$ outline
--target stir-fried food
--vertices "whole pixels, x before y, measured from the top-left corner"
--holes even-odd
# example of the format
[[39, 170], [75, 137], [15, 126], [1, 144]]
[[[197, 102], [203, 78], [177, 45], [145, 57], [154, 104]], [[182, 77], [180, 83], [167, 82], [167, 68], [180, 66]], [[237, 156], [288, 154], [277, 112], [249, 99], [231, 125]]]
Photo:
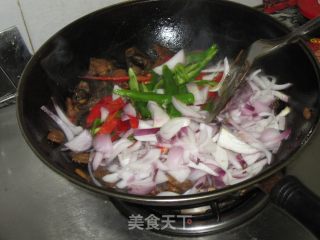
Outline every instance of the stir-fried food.
[[286, 117], [290, 112], [290, 108], [275, 109], [276, 101], [288, 102], [288, 96], [281, 92], [292, 84], [277, 84], [274, 77], [263, 74], [261, 70], [254, 71], [247, 78], [246, 84], [236, 91], [235, 95], [214, 121], [209, 123], [205, 120], [219, 95], [219, 90], [229, 71], [229, 62], [227, 58], [220, 61], [214, 59], [218, 50], [214, 44], [205, 51], [187, 52], [183, 49], [174, 54], [170, 50], [158, 45], [153, 46], [157, 57], [153, 58], [134, 47], [128, 49], [123, 53], [126, 60], [126, 69], [112, 59], [91, 58], [87, 73], [79, 79], [79, 83], [75, 88], [72, 96], [66, 99], [66, 105], [61, 107], [53, 100], [54, 111], [43, 105], [41, 109], [56, 122], [59, 128], [49, 131], [48, 140], [63, 145], [70, 153], [70, 159], [78, 164], [87, 164], [91, 182], [101, 187], [111, 187], [134, 194], [146, 195], [167, 195], [192, 194], [214, 190], [243, 181], [256, 175], [267, 165], [272, 163], [272, 154], [276, 153], [283, 141], [289, 137], [290, 129], [286, 128]]

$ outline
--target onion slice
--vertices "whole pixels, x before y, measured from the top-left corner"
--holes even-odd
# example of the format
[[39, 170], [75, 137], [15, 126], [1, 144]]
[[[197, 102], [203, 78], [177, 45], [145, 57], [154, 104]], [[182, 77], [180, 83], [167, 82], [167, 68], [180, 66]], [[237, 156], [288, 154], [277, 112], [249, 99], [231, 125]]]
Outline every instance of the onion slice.
[[169, 120], [165, 125], [164, 124], [161, 128], [159, 132], [160, 136], [165, 139], [168, 140], [175, 136], [182, 128], [189, 126], [190, 122], [191, 122], [189, 118], [179, 117]]
[[74, 134], [73, 133], [67, 124], [60, 119], [57, 115], [50, 111], [47, 107], [43, 106], [41, 108], [42, 112], [43, 111], [52, 119], [54, 120], [64, 133], [69, 142], [70, 141], [74, 138]]
[[188, 106], [180, 101], [174, 97], [172, 97], [172, 102], [174, 106], [182, 115], [186, 117], [202, 119], [203, 117], [200, 113], [196, 111], [191, 107]]
[[81, 152], [86, 151], [90, 149], [92, 145], [92, 141], [93, 141], [91, 133], [87, 130], [83, 130], [79, 135], [75, 137], [71, 140], [69, 142], [65, 143], [65, 146], [72, 151], [77, 152]]
[[184, 64], [186, 60], [185, 55], [185, 53], [183, 49], [179, 51], [176, 54], [166, 62], [159, 66], [158, 66], [152, 70], [161, 76], [162, 74], [164, 64], [165, 65], [167, 65], [169, 69], [173, 69], [176, 65], [180, 63]]
[[229, 131], [224, 127], [222, 127], [220, 131], [219, 136], [217, 143], [218, 145], [222, 147], [233, 151], [238, 153], [249, 154], [257, 153], [258, 151], [257, 149], [242, 141], [237, 137]]
[[157, 103], [150, 101], [149, 101], [147, 106], [151, 114], [153, 121], [153, 127], [162, 127], [165, 123], [169, 121], [170, 117], [168, 115]]

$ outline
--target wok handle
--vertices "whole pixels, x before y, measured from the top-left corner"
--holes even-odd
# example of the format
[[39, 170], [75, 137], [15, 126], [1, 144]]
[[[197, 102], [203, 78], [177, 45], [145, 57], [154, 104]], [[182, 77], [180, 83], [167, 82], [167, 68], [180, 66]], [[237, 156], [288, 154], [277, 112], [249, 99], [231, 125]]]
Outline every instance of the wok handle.
[[285, 210], [290, 214], [297, 220], [302, 223], [305, 227], [311, 231], [320, 239], [320, 198], [313, 193], [296, 178], [292, 176], [286, 176], [277, 183], [270, 193], [270, 197], [273, 203]]

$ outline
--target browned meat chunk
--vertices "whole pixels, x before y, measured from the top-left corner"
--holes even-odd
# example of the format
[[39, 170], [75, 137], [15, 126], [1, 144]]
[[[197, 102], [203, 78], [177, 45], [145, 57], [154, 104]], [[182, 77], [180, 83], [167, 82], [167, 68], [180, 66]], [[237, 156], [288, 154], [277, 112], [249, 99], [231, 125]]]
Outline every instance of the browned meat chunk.
[[118, 68], [120, 69], [116, 69], [112, 72], [111, 76], [116, 77], [127, 76], [128, 75], [126, 70], [124, 69], [122, 69]]
[[155, 44], [154, 47], [154, 49], [157, 55], [157, 58], [153, 66], [154, 67], [158, 66], [162, 64], [171, 58], [174, 54], [174, 52], [173, 52], [167, 48], [157, 44]]
[[190, 180], [185, 180], [185, 181], [181, 183], [171, 176], [169, 175], [167, 175], [168, 179], [168, 181], [162, 184], [157, 185], [155, 189], [149, 194], [152, 195], [156, 195], [161, 192], [167, 191], [174, 192], [180, 194], [181, 194], [193, 187], [193, 182]]
[[72, 156], [72, 161], [76, 162], [77, 163], [87, 164], [89, 163], [90, 153], [85, 152], [83, 153], [73, 153]]
[[[110, 173], [106, 168], [100, 166], [96, 171], [95, 170], [93, 174], [95, 178], [100, 180], [101, 179], [106, 175]], [[105, 186], [110, 188], [114, 188], [116, 184], [117, 183], [109, 183], [103, 181], [103, 180], [99, 181]]]
[[65, 137], [63, 132], [62, 131], [57, 129], [52, 129], [54, 130], [51, 130], [47, 136], [48, 137], [46, 138], [52, 142], [60, 144], [64, 142], [65, 141]]
[[125, 53], [126, 60], [127, 64], [127, 66], [133, 68], [136, 74], [143, 74], [143, 71], [146, 70], [150, 69], [152, 65], [150, 57], [143, 53], [141, 51], [134, 47], [130, 48], [128, 48]]
[[71, 122], [76, 123], [77, 121], [77, 116], [79, 112], [79, 110], [75, 107], [71, 98], [67, 98], [66, 101], [66, 114], [67, 116]]
[[83, 105], [88, 103], [90, 96], [90, 91], [89, 84], [87, 82], [83, 81], [81, 81], [75, 89], [73, 96], [73, 98], [72, 98], [75, 105]]
[[108, 75], [113, 72], [114, 66], [114, 65], [112, 61], [104, 59], [94, 58], [90, 58], [90, 64], [88, 73], [89, 75], [98, 76], [104, 76]]
[[305, 107], [303, 111], [303, 115], [306, 120], [309, 120], [312, 116], [313, 114], [311, 109], [306, 107]]
[[78, 168], [77, 168], [73, 171], [82, 178], [89, 182], [90, 180], [90, 178], [87, 173], [86, 173], [82, 170]]

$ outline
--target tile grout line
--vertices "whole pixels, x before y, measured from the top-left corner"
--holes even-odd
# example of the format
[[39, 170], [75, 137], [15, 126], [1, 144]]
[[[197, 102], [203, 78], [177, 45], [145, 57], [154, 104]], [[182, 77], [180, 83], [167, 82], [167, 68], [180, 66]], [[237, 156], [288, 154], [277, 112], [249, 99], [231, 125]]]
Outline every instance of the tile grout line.
[[29, 30], [27, 24], [25, 20], [24, 14], [20, 3], [20, 0], [17, 0], [17, 4], [19, 8], [21, 15], [24, 26], [25, 26], [28, 38], [33, 54], [35, 53], [35, 49], [34, 49], [32, 41], [30, 35]]

